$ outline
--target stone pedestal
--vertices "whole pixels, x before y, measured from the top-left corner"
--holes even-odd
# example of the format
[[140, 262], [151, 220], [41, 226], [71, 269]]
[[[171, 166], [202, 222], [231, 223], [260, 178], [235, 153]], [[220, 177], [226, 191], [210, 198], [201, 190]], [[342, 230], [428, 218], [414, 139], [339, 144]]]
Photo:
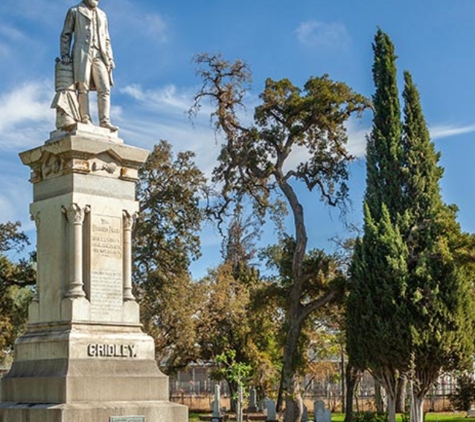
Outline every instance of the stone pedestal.
[[31, 168], [31, 181], [35, 190], [30, 210], [37, 227], [38, 274], [36, 295], [29, 309], [28, 331], [16, 341], [14, 362], [10, 371], [1, 381], [0, 422], [188, 422], [188, 408], [168, 402], [168, 378], [157, 368], [153, 339], [142, 332], [139, 320], [139, 307], [132, 294], [131, 273], [131, 236], [133, 221], [139, 207], [135, 199], [135, 185], [139, 166], [147, 159], [148, 151], [128, 146], [109, 130], [78, 124], [71, 132], [55, 131], [44, 145], [20, 154], [23, 163]]

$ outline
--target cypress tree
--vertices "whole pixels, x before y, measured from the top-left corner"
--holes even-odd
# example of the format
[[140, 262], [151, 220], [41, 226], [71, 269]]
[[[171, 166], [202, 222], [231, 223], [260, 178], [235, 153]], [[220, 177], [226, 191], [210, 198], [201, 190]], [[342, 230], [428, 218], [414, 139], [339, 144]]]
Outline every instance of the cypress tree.
[[471, 238], [462, 233], [456, 221], [456, 209], [444, 204], [441, 197], [439, 183], [444, 171], [438, 165], [440, 154], [435, 152], [423, 114], [418, 91], [409, 72], [404, 72], [405, 87], [403, 92], [405, 121], [403, 136], [404, 166], [404, 193], [406, 210], [404, 215], [405, 239], [408, 251], [408, 304], [412, 334], [411, 349], [411, 373], [412, 391], [411, 422], [423, 421], [423, 401], [429, 390], [437, 380], [442, 370], [453, 370], [467, 364], [473, 352], [474, 319], [473, 315], [474, 301], [470, 282], [471, 270], [465, 259]]
[[402, 147], [401, 142], [402, 129], [400, 105], [397, 84], [396, 59], [394, 46], [387, 34], [378, 29], [373, 46], [374, 57], [373, 72], [373, 78], [376, 90], [373, 96], [374, 113], [372, 130], [367, 140], [367, 168], [365, 201], [373, 218], [379, 220], [381, 216], [381, 205], [386, 203], [392, 223], [396, 222], [403, 205], [402, 201], [401, 174]]
[[395, 421], [395, 404], [399, 378], [409, 365], [409, 353], [410, 331], [407, 325], [406, 287], [407, 265], [407, 251], [399, 226], [404, 207], [403, 176], [403, 160], [401, 111], [398, 96], [395, 50], [389, 36], [378, 29], [373, 46], [374, 55], [373, 76], [376, 90], [373, 99], [374, 108], [373, 127], [367, 141], [367, 183], [364, 205], [364, 235], [357, 243], [351, 269], [352, 281], [347, 310], [347, 345], [350, 362], [360, 369], [368, 369], [385, 389], [388, 395], [389, 422]]
[[368, 138], [367, 153], [367, 184], [364, 207], [364, 236], [357, 241], [351, 268], [352, 283], [347, 306], [347, 345], [350, 362], [359, 369], [368, 369], [384, 387], [389, 397], [389, 421], [395, 421], [394, 403], [399, 374], [410, 375], [412, 391], [411, 422], [422, 422], [422, 404], [425, 396], [443, 370], [460, 369], [469, 362], [474, 350], [475, 304], [472, 281], [475, 274], [472, 255], [475, 244], [474, 237], [463, 233], [456, 220], [456, 207], [446, 205], [442, 200], [439, 184], [443, 171], [438, 164], [440, 154], [435, 151], [423, 114], [418, 92], [408, 71], [404, 75], [404, 125], [401, 121], [398, 97], [394, 48], [388, 36], [378, 29], [373, 47], [375, 56], [373, 71], [375, 85], [373, 130]]

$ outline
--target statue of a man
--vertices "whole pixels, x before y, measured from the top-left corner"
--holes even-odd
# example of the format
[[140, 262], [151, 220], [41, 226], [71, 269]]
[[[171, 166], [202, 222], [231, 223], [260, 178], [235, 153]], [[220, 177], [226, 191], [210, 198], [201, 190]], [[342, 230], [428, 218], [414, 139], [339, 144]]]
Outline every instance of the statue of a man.
[[99, 121], [100, 126], [117, 132], [118, 128], [110, 123], [110, 89], [113, 84], [112, 71], [115, 67], [112, 52], [106, 14], [98, 8], [99, 0], [85, 0], [68, 10], [60, 40], [61, 61], [65, 65], [73, 63], [74, 82], [77, 89], [80, 119], [82, 123], [91, 124], [91, 120], [89, 108], [89, 91], [96, 90], [97, 94]]

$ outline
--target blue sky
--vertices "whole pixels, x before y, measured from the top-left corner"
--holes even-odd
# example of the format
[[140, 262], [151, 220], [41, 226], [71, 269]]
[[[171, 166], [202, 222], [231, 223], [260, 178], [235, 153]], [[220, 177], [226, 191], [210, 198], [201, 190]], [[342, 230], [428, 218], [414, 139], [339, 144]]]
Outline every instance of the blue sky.
[[[161, 139], [167, 139], [177, 150], [194, 150], [199, 167], [208, 174], [214, 166], [219, 147], [206, 114], [200, 115], [193, 127], [185, 114], [199, 85], [192, 60], [193, 54], [221, 52], [229, 61], [239, 58], [247, 61], [253, 72], [253, 87], [248, 99], [251, 111], [266, 78], [288, 78], [300, 86], [311, 76], [328, 73], [332, 79], [342, 81], [366, 96], [372, 96], [372, 41], [378, 26], [390, 35], [396, 47], [400, 80], [404, 69], [410, 71], [420, 91], [424, 113], [437, 149], [442, 153], [441, 165], [446, 169], [441, 185], [444, 199], [460, 207], [459, 220], [466, 231], [475, 232], [475, 35], [475, 0], [194, 0], [100, 0], [100, 6], [107, 13], [117, 68], [114, 75], [116, 84], [112, 93], [113, 122], [121, 127], [120, 134], [127, 144], [149, 149]], [[30, 236], [35, 230], [29, 219], [28, 208], [32, 195], [28, 169], [21, 164], [17, 153], [41, 145], [54, 129], [54, 111], [49, 108], [53, 95], [53, 65], [59, 49], [59, 36], [67, 9], [77, 2], [68, 0], [0, 0], [0, 222], [20, 220]], [[347, 217], [348, 223], [361, 224], [361, 200], [365, 182], [364, 137], [371, 126], [371, 115], [349, 124], [351, 150], [361, 158], [351, 166], [351, 196], [353, 208]], [[305, 196], [311, 245], [332, 250], [331, 236], [344, 236], [347, 232], [336, 211], [322, 205], [316, 196]], [[203, 235], [203, 258], [192, 266], [194, 277], [202, 276], [205, 269], [219, 261], [219, 235], [208, 226]], [[270, 226], [263, 242], [273, 238]]]

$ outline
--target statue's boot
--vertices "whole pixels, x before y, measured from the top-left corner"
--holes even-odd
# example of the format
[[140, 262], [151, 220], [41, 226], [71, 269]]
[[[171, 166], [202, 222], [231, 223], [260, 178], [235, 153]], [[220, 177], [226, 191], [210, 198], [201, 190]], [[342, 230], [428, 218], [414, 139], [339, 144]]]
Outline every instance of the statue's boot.
[[98, 109], [100, 125], [101, 127], [106, 128], [114, 132], [119, 130], [119, 127], [113, 125], [110, 121], [110, 95], [107, 89], [105, 92], [98, 92]]
[[78, 93], [79, 113], [80, 111], [81, 122], [85, 124], [92, 124], [91, 117], [90, 119], [89, 101], [89, 97], [88, 92], [80, 92]]

